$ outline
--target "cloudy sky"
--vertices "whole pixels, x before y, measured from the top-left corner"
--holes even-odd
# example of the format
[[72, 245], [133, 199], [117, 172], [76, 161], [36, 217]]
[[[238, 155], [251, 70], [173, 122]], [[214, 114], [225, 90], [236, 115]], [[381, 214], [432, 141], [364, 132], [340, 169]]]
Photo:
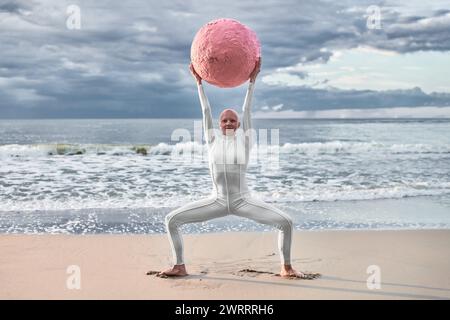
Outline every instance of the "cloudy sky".
[[[133, 117], [200, 118], [199, 102], [195, 83], [188, 70], [191, 41], [200, 27], [210, 21], [221, 17], [234, 18], [249, 26], [257, 33], [262, 45], [263, 66], [255, 88], [254, 115], [261, 118], [330, 117], [450, 117], [450, 1], [315, 1], [304, 0], [288, 1], [158, 1], [14, 0], [0, 0], [0, 118], [90, 118]], [[241, 108], [247, 85], [229, 89], [220, 89], [207, 84], [205, 88], [216, 116], [224, 107]], [[80, 29], [70, 23], [73, 11], [71, 4], [80, 8]], [[379, 25], [375, 19], [377, 7], [380, 14]]]

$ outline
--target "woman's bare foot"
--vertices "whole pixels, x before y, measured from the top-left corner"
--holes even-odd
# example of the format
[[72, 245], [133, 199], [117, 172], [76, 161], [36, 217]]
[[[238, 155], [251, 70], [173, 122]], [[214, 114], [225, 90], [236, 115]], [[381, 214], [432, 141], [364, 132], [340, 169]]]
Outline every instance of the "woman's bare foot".
[[280, 273], [281, 278], [282, 277], [292, 277], [303, 278], [305, 275], [301, 272], [299, 272], [293, 269], [291, 265], [282, 265]]
[[291, 278], [309, 279], [309, 280], [318, 278], [321, 275], [317, 273], [304, 273], [294, 270], [291, 265], [282, 265], [280, 273], [280, 277]]
[[170, 277], [187, 276], [188, 274], [187, 272], [184, 264], [180, 265], [174, 265], [173, 267], [161, 272], [156, 275], [159, 277]]

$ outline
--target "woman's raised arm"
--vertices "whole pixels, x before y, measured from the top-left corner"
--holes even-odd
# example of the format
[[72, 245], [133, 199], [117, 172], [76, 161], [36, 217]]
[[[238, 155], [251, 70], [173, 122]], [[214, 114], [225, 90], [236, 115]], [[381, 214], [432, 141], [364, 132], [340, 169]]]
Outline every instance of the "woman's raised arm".
[[201, 77], [198, 75], [191, 62], [190, 66], [190, 70], [192, 74], [196, 80], [197, 84], [199, 97], [201, 105], [203, 118], [203, 125], [204, 135], [207, 143], [210, 144], [214, 141], [214, 129], [211, 109], [210, 104], [204, 90]]
[[242, 119], [243, 129], [245, 137], [246, 148], [248, 152], [253, 143], [252, 139], [251, 111], [253, 94], [256, 78], [260, 71], [261, 63], [261, 58], [255, 63], [255, 67], [251, 74], [249, 78], [250, 79], [247, 91], [242, 109], [243, 113]]

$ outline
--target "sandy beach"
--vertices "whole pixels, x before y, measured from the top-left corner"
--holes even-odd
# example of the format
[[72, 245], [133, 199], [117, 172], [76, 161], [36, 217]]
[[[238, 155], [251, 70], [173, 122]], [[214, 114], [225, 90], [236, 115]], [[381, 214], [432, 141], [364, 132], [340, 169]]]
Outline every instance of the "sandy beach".
[[[145, 274], [151, 270], [160, 270], [168, 267], [171, 261], [171, 254], [166, 235], [5, 235], [0, 235], [0, 299], [7, 299], [450, 299], [450, 294], [450, 230], [419, 230], [409, 231], [297, 231], [294, 238], [293, 251], [293, 266], [302, 271], [320, 272], [323, 277], [315, 280], [297, 280], [283, 279], [275, 275], [280, 270], [276, 244], [277, 232], [190, 234], [184, 236], [188, 277], [175, 279], [165, 279]], [[381, 288], [368, 288], [367, 279], [379, 275]], [[376, 266], [377, 274], [372, 275], [367, 272], [369, 266]], [[264, 273], [245, 272], [246, 268]]]

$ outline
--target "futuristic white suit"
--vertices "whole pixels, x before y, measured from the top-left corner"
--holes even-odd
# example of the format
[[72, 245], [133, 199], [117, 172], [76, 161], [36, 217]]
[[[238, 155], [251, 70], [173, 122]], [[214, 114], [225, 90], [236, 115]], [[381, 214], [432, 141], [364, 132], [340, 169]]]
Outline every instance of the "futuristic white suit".
[[281, 264], [291, 264], [290, 257], [293, 228], [293, 222], [289, 216], [277, 208], [258, 199], [252, 198], [248, 188], [245, 176], [252, 144], [251, 125], [251, 106], [254, 87], [254, 83], [250, 81], [243, 106], [243, 113], [242, 117], [243, 133], [238, 130], [232, 135], [225, 135], [214, 130], [210, 105], [203, 88], [202, 84], [198, 84], [198, 89], [203, 115], [203, 127], [208, 149], [210, 172], [213, 184], [212, 194], [206, 198], [186, 204], [181, 207], [170, 212], [166, 217], [166, 226], [173, 253], [174, 265], [184, 264], [183, 249], [183, 241], [179, 229], [181, 225], [189, 223], [196, 223], [225, 216], [230, 214], [251, 219], [257, 222], [273, 226], [279, 230], [278, 244]]

